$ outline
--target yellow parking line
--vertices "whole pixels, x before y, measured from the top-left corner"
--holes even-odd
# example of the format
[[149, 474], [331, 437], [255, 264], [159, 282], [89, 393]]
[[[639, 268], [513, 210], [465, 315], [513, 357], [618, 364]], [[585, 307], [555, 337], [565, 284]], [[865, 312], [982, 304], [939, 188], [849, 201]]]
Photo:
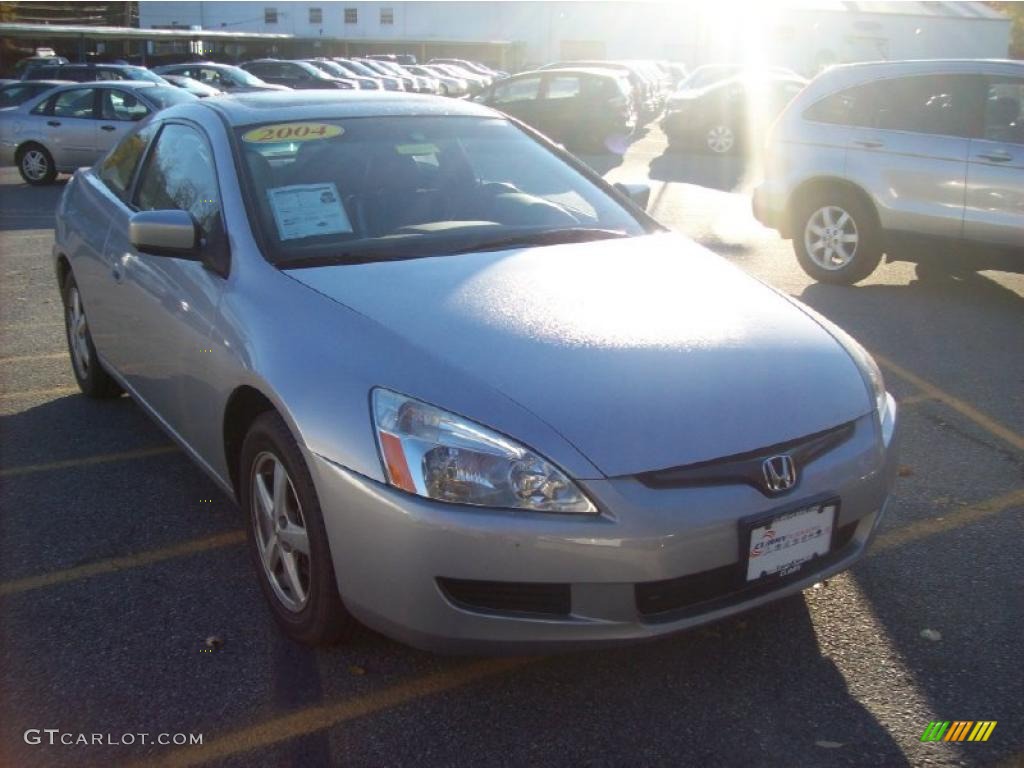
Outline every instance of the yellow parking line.
[[1024, 505], [1024, 489], [1011, 492], [965, 508], [952, 510], [941, 516], [918, 521], [880, 535], [876, 539], [870, 551], [874, 554], [941, 533], [946, 532], [979, 522], [1011, 508]]
[[915, 386], [925, 394], [944, 403], [990, 433], [1018, 449], [1024, 452], [1024, 437], [996, 421], [967, 403], [947, 393], [933, 384], [914, 373], [879, 355], [873, 355], [876, 361], [896, 375]]
[[65, 386], [60, 387], [24, 390], [12, 392], [0, 393], [0, 400], [8, 400], [24, 398], [43, 397], [53, 395], [61, 395], [75, 393], [80, 391], [78, 387]]
[[537, 658], [503, 658], [471, 662], [448, 671], [430, 674], [403, 682], [387, 688], [340, 702], [311, 707], [294, 713], [235, 730], [201, 745], [179, 749], [157, 758], [138, 763], [137, 766], [159, 766], [163, 768], [183, 768], [225, 758], [269, 746], [384, 710], [393, 708], [424, 697], [444, 692], [511, 671], [536, 662]]
[[245, 539], [245, 532], [241, 530], [233, 530], [203, 538], [181, 543], [160, 549], [100, 561], [67, 569], [0, 583], [0, 596], [6, 596], [57, 585], [90, 577], [154, 564], [163, 561], [242, 543]]
[[935, 399], [932, 395], [924, 394], [916, 394], [901, 399], [897, 402], [901, 406], [909, 406], [919, 404], [923, 402], [928, 402], [935, 401]]
[[84, 466], [143, 458], [176, 452], [179, 450], [176, 445], [167, 444], [148, 448], [116, 453], [101, 454], [80, 458], [30, 465], [10, 467], [0, 469], [0, 478]]
[[60, 351], [62, 352], [36, 354], [32, 355], [25, 355], [5, 357], [0, 357], [0, 364], [6, 364], [26, 362], [41, 360], [62, 359], [68, 357], [68, 351]]

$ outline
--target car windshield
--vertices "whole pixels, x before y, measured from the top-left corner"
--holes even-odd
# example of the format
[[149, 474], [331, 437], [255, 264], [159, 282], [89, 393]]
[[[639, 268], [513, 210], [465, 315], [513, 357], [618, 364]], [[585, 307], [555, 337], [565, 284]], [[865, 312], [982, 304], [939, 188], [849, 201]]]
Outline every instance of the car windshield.
[[729, 65], [703, 65], [694, 70], [680, 85], [680, 90], [700, 89], [719, 81], [733, 77], [742, 71], [741, 67]]
[[315, 78], [325, 80], [333, 80], [334, 78], [316, 66], [306, 62], [298, 61], [288, 62], [295, 65], [296, 65]]
[[264, 85], [264, 81], [251, 73], [239, 67], [230, 67], [226, 66], [218, 69], [218, 70], [224, 77], [234, 83], [246, 86], [255, 86]]
[[0, 107], [11, 107], [19, 105], [35, 96], [40, 94], [55, 87], [54, 85], [43, 85], [28, 83], [13, 83], [0, 88]]
[[147, 88], [144, 92], [147, 97], [162, 109], [178, 104], [188, 102], [195, 101], [197, 97], [185, 90], [171, 86], [155, 86], [157, 87]]
[[568, 242], [643, 234], [648, 228], [603, 189], [506, 119], [485, 117], [406, 117], [400, 116], [288, 122], [237, 128], [251, 208], [250, 218], [262, 232], [269, 260], [284, 267], [424, 257], [541, 243]]
[[140, 67], [124, 67], [122, 70], [126, 78], [135, 81], [145, 81], [163, 84], [166, 82], [161, 76], [147, 69]]
[[364, 76], [377, 77], [381, 74], [359, 62], [346, 60], [345, 62], [341, 62], [343, 65], [351, 69], [355, 72]]

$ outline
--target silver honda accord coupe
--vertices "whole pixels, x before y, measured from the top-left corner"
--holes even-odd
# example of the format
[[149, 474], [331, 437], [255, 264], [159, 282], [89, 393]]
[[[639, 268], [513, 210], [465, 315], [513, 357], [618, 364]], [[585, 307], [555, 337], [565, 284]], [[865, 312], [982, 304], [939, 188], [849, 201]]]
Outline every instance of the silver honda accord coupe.
[[310, 644], [338, 641], [359, 621], [414, 646], [445, 651], [528, 650], [654, 638], [760, 605], [845, 569], [863, 555], [885, 510], [896, 468], [897, 413], [875, 363], [860, 345], [828, 321], [648, 217], [641, 186], [612, 186], [533, 131], [483, 106], [427, 96], [309, 91], [250, 95], [171, 106], [129, 135], [93, 168], [76, 172], [59, 205], [54, 254], [74, 375], [91, 398], [130, 394], [245, 511], [254, 567], [274, 617], [292, 638]]

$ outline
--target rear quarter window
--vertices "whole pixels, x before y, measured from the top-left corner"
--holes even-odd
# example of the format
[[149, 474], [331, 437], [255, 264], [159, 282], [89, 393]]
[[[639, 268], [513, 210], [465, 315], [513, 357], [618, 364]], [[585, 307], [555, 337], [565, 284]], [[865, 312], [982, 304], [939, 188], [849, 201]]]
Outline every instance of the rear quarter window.
[[811, 121], [838, 125], [859, 126], [867, 127], [872, 124], [873, 103], [871, 85], [855, 87], [829, 95], [810, 106], [803, 114], [804, 119]]

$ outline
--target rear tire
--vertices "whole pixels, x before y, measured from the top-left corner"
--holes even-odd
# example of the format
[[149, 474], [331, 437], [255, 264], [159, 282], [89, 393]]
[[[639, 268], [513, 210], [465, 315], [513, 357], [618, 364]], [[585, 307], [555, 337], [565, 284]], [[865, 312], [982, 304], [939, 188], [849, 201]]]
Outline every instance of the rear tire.
[[882, 256], [881, 233], [873, 209], [858, 195], [839, 189], [830, 189], [821, 194], [816, 194], [801, 203], [795, 212], [792, 234], [794, 251], [800, 265], [809, 276], [820, 282], [844, 285], [852, 285], [869, 276], [879, 264]]
[[295, 439], [279, 414], [269, 410], [255, 419], [245, 438], [241, 452], [239, 474], [240, 503], [249, 517], [248, 534], [249, 548], [261, 587], [277, 623], [290, 638], [310, 646], [332, 644], [348, 636], [357, 624], [345, 608], [338, 593], [334, 568], [318, 497], [307, 466]]
[[96, 399], [106, 399], [118, 397], [123, 393], [123, 389], [109, 374], [100, 363], [92, 340], [80, 294], [73, 275], [70, 271], [65, 279], [62, 294], [64, 306], [66, 338], [74, 376], [80, 389], [86, 396]]
[[45, 185], [53, 183], [58, 173], [52, 156], [45, 147], [33, 143], [20, 148], [18, 152], [17, 161], [19, 172], [24, 181], [31, 185]]
[[738, 152], [740, 142], [738, 132], [730, 125], [724, 123], [710, 125], [705, 132], [705, 147], [715, 155], [725, 155]]

